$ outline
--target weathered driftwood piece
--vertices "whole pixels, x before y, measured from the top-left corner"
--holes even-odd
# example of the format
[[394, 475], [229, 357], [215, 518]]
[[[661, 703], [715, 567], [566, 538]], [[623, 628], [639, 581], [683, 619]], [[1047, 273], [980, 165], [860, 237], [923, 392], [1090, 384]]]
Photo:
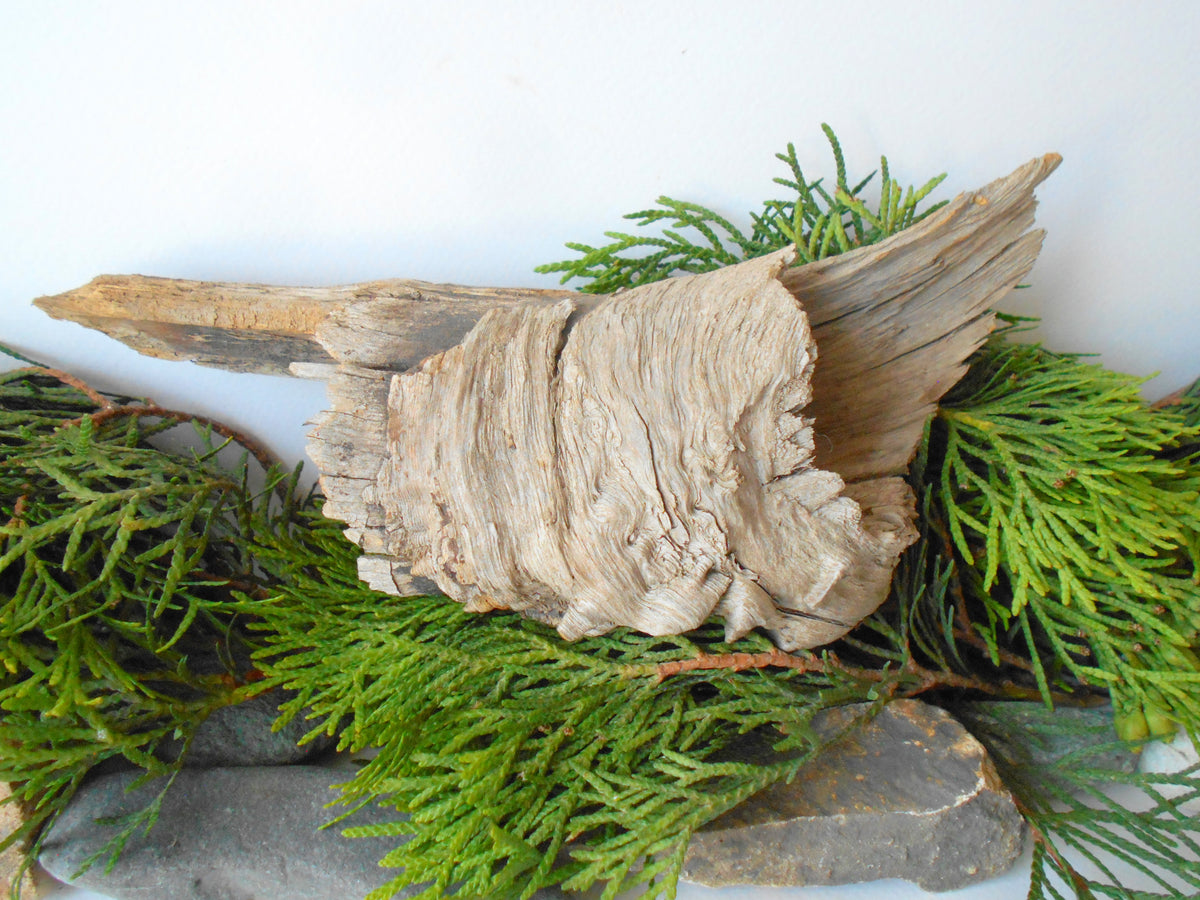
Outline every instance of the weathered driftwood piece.
[[[333, 287], [297, 287], [182, 280], [136, 275], [101, 275], [82, 287], [59, 295], [38, 298], [34, 304], [53, 317], [74, 321], [105, 333], [150, 356], [191, 362], [236, 371], [288, 375], [291, 363], [328, 363], [338, 360], [366, 365], [384, 365], [397, 372], [459, 342], [488, 309], [532, 299], [569, 296], [571, 292], [530, 289], [476, 288], [397, 279]], [[323, 326], [331, 330], [328, 349], [316, 336]], [[386, 360], [372, 350], [382, 345], [388, 347]]]
[[[1059, 162], [1049, 155], [976, 192], [961, 195], [941, 211], [885, 242], [800, 268], [788, 268], [789, 250], [705, 275], [674, 279], [599, 299], [557, 291], [488, 290], [396, 282], [319, 290], [168, 282], [173, 310], [157, 310], [145, 292], [154, 282], [106, 279], [40, 304], [52, 311], [102, 328], [145, 351], [242, 368], [277, 370], [290, 353], [293, 373], [328, 380], [332, 407], [318, 419], [310, 444], [331, 514], [364, 549], [359, 573], [375, 587], [399, 595], [436, 586], [473, 609], [511, 608], [553, 624], [569, 639], [626, 625], [652, 633], [684, 632], [713, 615], [723, 616], [731, 637], [762, 626], [786, 649], [816, 646], [839, 637], [883, 602], [898, 555], [914, 538], [915, 500], [902, 478], [928, 416], [992, 326], [991, 306], [1029, 271], [1043, 235], [1033, 230], [1033, 189]], [[261, 353], [262, 335], [283, 335], [282, 351]], [[245, 298], [262, 295], [262, 307], [249, 313]]]

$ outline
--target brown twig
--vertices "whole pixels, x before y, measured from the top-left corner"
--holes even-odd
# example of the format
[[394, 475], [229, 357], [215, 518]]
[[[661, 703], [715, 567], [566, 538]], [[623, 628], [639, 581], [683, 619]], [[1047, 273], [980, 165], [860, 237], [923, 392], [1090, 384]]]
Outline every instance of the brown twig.
[[[278, 461], [272, 452], [242, 432], [206, 416], [169, 409], [151, 403], [143, 404], [115, 406], [110, 404], [105, 408], [88, 416], [96, 426], [113, 419], [123, 416], [137, 417], [142, 416], [149, 416], [181, 423], [197, 423], [236, 443], [248, 451], [264, 469], [269, 469], [278, 465]], [[77, 425], [82, 422], [83, 416], [65, 423], [64, 426]]]
[[955, 622], [953, 633], [955, 637], [964, 641], [991, 659], [993, 651], [999, 662], [1032, 674], [1036, 674], [1036, 667], [1028, 660], [998, 646], [993, 648], [978, 632], [967, 611], [965, 594], [962, 589], [961, 584], [955, 579], [952, 588], [955, 599]]
[[114, 407], [113, 401], [78, 377], [59, 369], [42, 366], [28, 366], [15, 371], [19, 373], [38, 374], [53, 378], [81, 392], [98, 407], [106, 410]]
[[1155, 409], [1164, 409], [1181, 404], [1185, 401], [1188, 388], [1182, 388], [1170, 394], [1169, 394], [1150, 404], [1150, 408]]
[[[39, 374], [54, 378], [86, 395], [100, 410], [87, 416], [96, 426], [119, 416], [151, 416], [181, 423], [195, 422], [210, 428], [215, 432], [245, 448], [267, 470], [279, 463], [274, 454], [244, 433], [208, 417], [165, 408], [152, 403], [117, 405], [110, 399], [78, 377], [59, 369], [41, 366], [29, 366], [15, 371], [23, 373]], [[79, 417], [63, 423], [64, 427], [80, 424], [85, 417]]]
[[[993, 647], [979, 634], [968, 613], [966, 596], [960, 579], [953, 572], [949, 587], [954, 598], [955, 616], [954, 636], [963, 640], [992, 659]], [[998, 661], [1031, 674], [1036, 674], [1036, 667], [1028, 660], [998, 646], [994, 648]], [[937, 534], [946, 552], [952, 554], [955, 545], [944, 523], [933, 517], [929, 517], [926, 522]]]
[[[902, 697], [912, 697], [937, 689], [958, 689], [1022, 700], [1039, 700], [1043, 697], [1039, 690], [1019, 685], [1009, 680], [992, 680], [941, 670], [927, 669], [910, 658], [902, 669], [895, 671], [868, 669], [845, 665], [833, 654], [827, 653], [822, 657], [790, 654], [778, 649], [759, 653], [699, 654], [694, 657], [646, 666], [630, 666], [627, 671], [628, 676], [654, 677], [658, 682], [685, 672], [722, 669], [736, 672], [762, 668], [782, 668], [808, 673], [832, 674], [836, 672], [861, 680], [877, 683], [894, 682], [894, 690]], [[1052, 693], [1053, 700], [1064, 705], [1078, 704], [1078, 698], [1065, 694]]]
[[735, 672], [744, 672], [753, 668], [790, 668], [799, 672], [828, 672], [830, 667], [876, 682], [883, 680], [882, 673], [868, 668], [858, 671], [835, 662], [831, 667], [828, 661], [835, 658], [821, 659], [816, 656], [797, 656], [777, 648], [763, 653], [733, 653], [715, 654], [703, 653], [690, 659], [683, 659], [663, 662], [653, 667], [654, 676], [661, 681], [681, 672], [693, 672], [715, 668], [726, 668]]
[[18, 496], [14, 504], [13, 513], [7, 525], [11, 527], [21, 524], [28, 505], [28, 495], [23, 494]]
[[236, 577], [219, 575], [200, 570], [194, 573], [196, 579], [207, 582], [211, 582], [215, 585], [243, 593], [252, 599], [259, 600], [264, 600], [271, 596], [270, 592], [260, 583]]

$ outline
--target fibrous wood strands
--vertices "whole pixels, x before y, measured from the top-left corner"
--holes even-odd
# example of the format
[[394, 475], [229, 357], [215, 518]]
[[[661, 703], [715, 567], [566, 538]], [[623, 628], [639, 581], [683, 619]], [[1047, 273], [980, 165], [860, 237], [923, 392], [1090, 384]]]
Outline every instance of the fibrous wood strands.
[[49, 311], [107, 331], [146, 352], [243, 369], [291, 372], [328, 381], [332, 406], [317, 422], [310, 445], [331, 514], [364, 549], [359, 573], [375, 587], [397, 595], [438, 588], [474, 610], [513, 609], [553, 624], [568, 639], [626, 626], [654, 634], [685, 632], [712, 616], [723, 617], [731, 638], [761, 626], [786, 650], [817, 646], [840, 637], [883, 602], [898, 556], [915, 538], [915, 502], [903, 477], [928, 417], [992, 327], [991, 308], [1030, 271], [1042, 240], [1033, 227], [1033, 190], [1059, 162], [1052, 154], [950, 204], [913, 227], [873, 246], [796, 268], [789, 249], [707, 274], [675, 278], [600, 298], [558, 291], [470, 289], [402, 281], [326, 289], [290, 289], [129, 278], [101, 278], [81, 290], [38, 302]]

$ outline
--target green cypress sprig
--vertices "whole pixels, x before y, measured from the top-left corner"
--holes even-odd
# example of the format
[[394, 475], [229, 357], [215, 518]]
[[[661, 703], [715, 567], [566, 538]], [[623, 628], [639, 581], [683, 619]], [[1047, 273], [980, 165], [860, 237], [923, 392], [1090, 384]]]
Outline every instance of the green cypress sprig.
[[[1034, 845], [1029, 900], [1062, 900], [1069, 895], [1083, 900], [1099, 898], [1154, 898], [1196, 896], [1200, 891], [1200, 819], [1194, 813], [1200, 797], [1200, 764], [1170, 773], [1129, 771], [1118, 762], [1129, 755], [1131, 744], [1115, 739], [1108, 725], [1051, 716], [1037, 722], [1024, 719], [1020, 730], [1014, 730], [994, 704], [969, 704], [958, 714], [986, 747], [1006, 787], [1010, 788], [1031, 830]], [[1060, 755], [1033, 752], [1030, 748], [1051, 746], [1065, 737], [1075, 739], [1076, 748]], [[1149, 887], [1142, 891], [1128, 887], [1136, 878]]]
[[[602, 886], [604, 898], [638, 887], [671, 896], [688, 839], [694, 830], [773, 781], [788, 777], [821, 745], [809, 724], [819, 709], [945, 690], [1028, 696], [1021, 686], [970, 677], [912, 657], [912, 637], [946, 607], [947, 563], [928, 558], [928, 544], [917, 548], [896, 585], [896, 603], [871, 623], [872, 639], [819, 654], [783, 654], [758, 634], [727, 646], [716, 623], [684, 636], [653, 637], [624, 631], [566, 644], [551, 629], [510, 614], [475, 615], [445, 598], [390, 598], [371, 591], [356, 578], [354, 549], [340, 534], [341, 526], [311, 511], [306, 526], [281, 535], [259, 534], [254, 554], [277, 589], [270, 600], [246, 601], [266, 646], [257, 656], [268, 683], [296, 692], [283, 709], [285, 717], [309, 715], [315, 724], [307, 737], [340, 732], [341, 750], [374, 754], [343, 788], [347, 804], [379, 803], [412, 816], [384, 826], [349, 830], [352, 836], [393, 836], [398, 843], [382, 864], [404, 869], [371, 900], [411, 885], [429, 884], [420, 896], [524, 896], [555, 883], [574, 890]], [[784, 756], [769, 764], [743, 762], [730, 752], [752, 734]], [[943, 643], [932, 631], [919, 638], [931, 646]], [[933, 581], [924, 578], [931, 564], [942, 574]]]
[[1004, 633], [1016, 628], [1045, 691], [1054, 683], [1104, 686], [1112, 692], [1123, 736], [1170, 733], [1178, 722], [1193, 730], [1200, 726], [1200, 662], [1194, 654], [1200, 622], [1200, 468], [1175, 452], [1199, 433], [1176, 412], [1151, 408], [1138, 396], [1140, 381], [1037, 346], [1012, 343], [1001, 334], [976, 356], [967, 379], [946, 398], [932, 430], [937, 509], [960, 565], [962, 581], [985, 615], [974, 627], [996, 647]]
[[[512, 615], [474, 615], [444, 598], [386, 599], [357, 581], [354, 548], [339, 535], [340, 526], [314, 515], [306, 529], [257, 553], [283, 590], [269, 602], [253, 604], [267, 648], [259, 657], [267, 679], [297, 692], [283, 710], [290, 717], [306, 710], [318, 722], [310, 736], [341, 730], [341, 749], [376, 753], [344, 788], [347, 803], [383, 803], [411, 814], [411, 819], [380, 828], [353, 828], [351, 835], [408, 835], [382, 862], [404, 870], [371, 898], [389, 897], [402, 886], [431, 882], [422, 896], [525, 896], [552, 883], [580, 889], [602, 882], [605, 898], [641, 885], [672, 893], [688, 838], [693, 829], [796, 768], [795, 759], [767, 766], [714, 758], [740, 735], [769, 726], [780, 749], [810, 753], [817, 744], [807, 724], [818, 708], [866, 694], [849, 672], [760, 674], [701, 669], [662, 677], [662, 665], [730, 652], [714, 626], [685, 637], [650, 638], [625, 631], [566, 645], [550, 629]], [[759, 636], [738, 646], [741, 652], [769, 652], [770, 643]], [[319, 573], [306, 563], [320, 557]]]
[[848, 181], [842, 148], [830, 126], [822, 125], [836, 163], [837, 175], [832, 189], [826, 189], [823, 179], [807, 181], [792, 143], [776, 157], [787, 166], [790, 174], [773, 180], [796, 194], [793, 198], [765, 200], [760, 210], [749, 214], [752, 225], [748, 234], [717, 212], [699, 204], [660, 196], [657, 207], [626, 215], [640, 227], [668, 225], [657, 236], [619, 231], [604, 232], [611, 242], [595, 246], [574, 241], [565, 245], [579, 257], [538, 266], [536, 272], [562, 274], [561, 283], [576, 279], [584, 282], [578, 290], [588, 293], [609, 293], [677, 275], [703, 273], [795, 244], [798, 265], [878, 242], [923, 218], [945, 204], [941, 201], [920, 212], [918, 207], [946, 176], [941, 174], [919, 187], [903, 188], [891, 178], [886, 157], [881, 157], [880, 199], [872, 211], [859, 196], [876, 176], [874, 172], [852, 186]]
[[[215, 455], [227, 443], [203, 423], [193, 452], [166, 452], [150, 440], [185, 417], [100, 394], [64, 373], [33, 367], [0, 374], [0, 780], [14, 782], [13, 800], [31, 812], [22, 829], [0, 837], [0, 847], [31, 838], [62, 809], [90, 769], [106, 760], [124, 759], [152, 778], [178, 770], [183, 754], [168, 747], [187, 746], [195, 727], [216, 708], [241, 701], [259, 688], [243, 683], [253, 641], [225, 608], [231, 584], [250, 585], [256, 578], [244, 538], [255, 528], [270, 528], [290, 517], [295, 478], [277, 470], [267, 472], [265, 488], [251, 489], [245, 460], [229, 468], [216, 464]], [[122, 832], [114, 835], [113, 850], [123, 844]]]

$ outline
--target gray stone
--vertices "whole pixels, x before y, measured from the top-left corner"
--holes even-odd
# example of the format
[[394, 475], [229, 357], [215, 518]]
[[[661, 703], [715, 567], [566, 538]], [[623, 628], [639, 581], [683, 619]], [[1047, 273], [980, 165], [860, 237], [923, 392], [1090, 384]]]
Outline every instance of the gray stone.
[[[981, 744], [946, 712], [913, 700], [891, 702], [874, 719], [846, 733], [801, 770], [792, 783], [775, 785], [722, 816], [693, 837], [682, 874], [685, 880], [711, 886], [746, 884], [770, 886], [847, 884], [885, 878], [903, 878], [931, 891], [953, 890], [1002, 873], [1014, 863], [1022, 849], [1025, 825]], [[835, 735], [862, 713], [861, 707], [848, 707], [824, 712], [813, 725], [820, 734]]]
[[[332, 828], [320, 827], [344, 809], [325, 807], [341, 795], [329, 785], [349, 779], [348, 772], [322, 767], [299, 765], [280, 767], [244, 767], [183, 770], [165, 797], [157, 822], [147, 835], [138, 830], [122, 852], [111, 872], [105, 874], [103, 861], [76, 877], [82, 862], [102, 848], [114, 836], [114, 829], [95, 820], [128, 815], [144, 808], [159, 788], [156, 784], [128, 791], [139, 772], [118, 772], [98, 777], [83, 786], [48, 835], [38, 862], [57, 879], [122, 900], [359, 900], [400, 872], [380, 867], [379, 860], [405, 838], [345, 838], [342, 829], [404, 819], [400, 813], [368, 805]], [[566, 895], [554, 888], [536, 891], [532, 900], [562, 900]], [[425, 886], [417, 884], [393, 895], [398, 898], [411, 897]]]
[[[278, 731], [271, 730], [279, 715], [279, 706], [294, 697], [295, 693], [278, 689], [265, 691], [238, 704], [218, 708], [199, 724], [184, 762], [189, 767], [284, 765], [311, 760], [332, 748], [337, 739], [323, 736], [300, 746], [299, 742], [314, 726], [300, 714]], [[196, 653], [188, 661], [189, 670], [198, 675], [227, 676], [232, 672], [248, 673], [256, 668], [247, 648], [239, 645], [231, 649], [231, 660], [217, 653]], [[158, 749], [159, 758], [174, 760], [182, 750], [183, 742], [169, 740]]]
[[[310, 766], [191, 769], [182, 771], [166, 796], [157, 822], [148, 834], [137, 831], [107, 875], [102, 861], [75, 878], [83, 861], [102, 848], [115, 832], [112, 826], [96, 824], [98, 818], [128, 815], [144, 808], [160, 787], [154, 784], [127, 791], [138, 772], [121, 772], [103, 776], [84, 785], [47, 836], [39, 861], [55, 878], [124, 900], [350, 900], [359, 899], [397, 873], [380, 867], [377, 861], [396, 844], [397, 838], [344, 838], [340, 826], [320, 829], [335, 813], [324, 807], [340, 795], [330, 785], [345, 778], [346, 773]], [[357, 812], [346, 825], [363, 825], [395, 819], [396, 814], [373, 806]]]
[[[899, 876], [930, 890], [951, 890], [1004, 872], [1020, 853], [1024, 825], [981, 745], [947, 713], [914, 701], [896, 701], [867, 724], [853, 729], [801, 770], [791, 785], [777, 785], [723, 816], [693, 838], [684, 868], [684, 879], [713, 886], [839, 884]], [[397, 838], [345, 839], [338, 828], [319, 829], [333, 814], [324, 806], [339, 795], [328, 786], [347, 775], [324, 767], [302, 766], [186, 769], [166, 797], [157, 825], [146, 835], [137, 832], [109, 875], [97, 864], [74, 883], [125, 900], [352, 900], [363, 896], [395, 873], [376, 864]], [[144, 807], [157, 788], [153, 785], [126, 792], [138, 772], [104, 774], [84, 786], [49, 834], [40, 861], [55, 877], [70, 881], [82, 863], [114, 835], [111, 826], [96, 825], [95, 819], [127, 815]], [[862, 713], [857, 706], [825, 712], [813, 725], [820, 734], [835, 735]], [[368, 806], [347, 824], [365, 824], [395, 819], [395, 813]], [[562, 896], [547, 890], [538, 897]]]
[[1059, 706], [1050, 710], [1041, 702], [979, 701], [954, 707], [953, 712], [969, 730], [983, 741], [997, 761], [1016, 768], [1084, 765], [1089, 768], [1106, 769], [1129, 773], [1137, 769], [1139, 754], [1116, 736], [1113, 708], [1107, 703], [1087, 708]]
[[[285, 692], [275, 689], [253, 697], [239, 704], [218, 708], [199, 725], [183, 765], [190, 767], [249, 766], [284, 765], [309, 760], [329, 750], [337, 740], [323, 735], [301, 746], [299, 742], [316, 724], [299, 715], [278, 731], [271, 730], [279, 714], [278, 706], [288, 698]], [[175, 758], [182, 743], [172, 742], [163, 751], [164, 758]]]

